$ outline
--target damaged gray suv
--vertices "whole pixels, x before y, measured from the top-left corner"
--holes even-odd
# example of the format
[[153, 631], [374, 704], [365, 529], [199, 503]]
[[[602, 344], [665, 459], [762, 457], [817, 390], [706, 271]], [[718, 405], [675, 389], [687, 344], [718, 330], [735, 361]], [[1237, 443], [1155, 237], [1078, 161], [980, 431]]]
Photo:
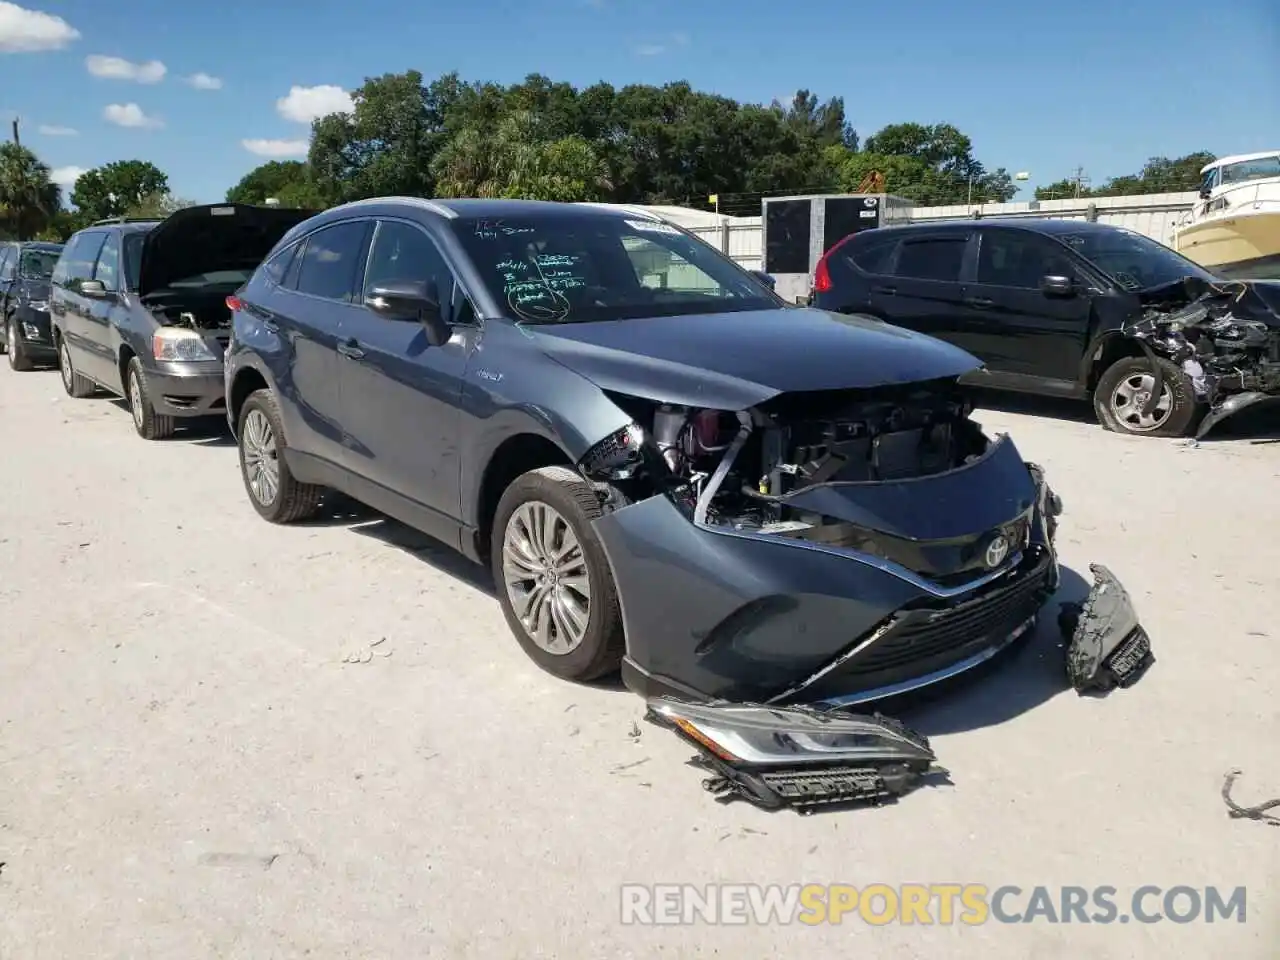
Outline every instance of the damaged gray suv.
[[[642, 211], [540, 202], [382, 198], [335, 207], [293, 228], [235, 297], [225, 386], [247, 497], [264, 519], [285, 524], [317, 513], [328, 488], [344, 492], [490, 565], [507, 622], [530, 657], [556, 676], [584, 681], [619, 669], [633, 691], [692, 700], [849, 706], [940, 681], [980, 664], [1027, 633], [1060, 581], [1053, 540], [1059, 505], [1038, 467], [1025, 462], [1011, 438], [984, 434], [960, 379], [980, 365], [959, 347], [874, 320], [788, 306], [755, 276], [691, 235]], [[1118, 587], [1108, 594], [1107, 616], [1085, 611], [1093, 650], [1082, 669], [1089, 672], [1137, 627]]]

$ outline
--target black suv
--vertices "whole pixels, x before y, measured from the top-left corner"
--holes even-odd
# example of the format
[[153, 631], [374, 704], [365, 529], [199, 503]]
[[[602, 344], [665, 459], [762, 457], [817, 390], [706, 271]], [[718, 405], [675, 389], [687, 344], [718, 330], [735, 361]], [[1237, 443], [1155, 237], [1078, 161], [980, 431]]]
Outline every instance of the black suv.
[[243, 284], [279, 238], [313, 211], [222, 204], [185, 208], [162, 220], [103, 220], [71, 236], [53, 274], [50, 303], [54, 337], [64, 388], [73, 397], [87, 397], [99, 387], [129, 400], [136, 432], [147, 440], [171, 436], [178, 418], [224, 413], [222, 360], [231, 319], [225, 298]]
[[[1275, 394], [1278, 383], [1280, 286], [1229, 284], [1154, 240], [1120, 227], [1062, 219], [996, 219], [900, 225], [850, 235], [827, 251], [815, 270], [811, 304], [830, 311], [868, 315], [953, 342], [984, 361], [985, 370], [968, 378], [974, 385], [1091, 400], [1099, 420], [1108, 429], [1137, 434], [1176, 436], [1192, 431], [1206, 408], [1230, 412], [1255, 395]], [[1205, 317], [1178, 314], [1198, 299], [1215, 300], [1212, 321], [1249, 319], [1249, 327], [1189, 329]]]
[[49, 282], [62, 249], [60, 244], [37, 242], [0, 243], [0, 345], [7, 354], [10, 367], [18, 371], [32, 370], [36, 363], [51, 362], [56, 356], [48, 312]]
[[1007, 437], [985, 437], [958, 378], [980, 366], [970, 354], [942, 341], [882, 323], [787, 305], [766, 284], [703, 241], [642, 211], [526, 201], [378, 198], [333, 208], [292, 230], [232, 301], [234, 316], [226, 364], [228, 416], [238, 441], [243, 482], [252, 507], [269, 522], [287, 523], [315, 514], [328, 487], [352, 496], [490, 565], [507, 622], [531, 659], [562, 678], [589, 679], [619, 667], [632, 689], [701, 698], [853, 703], [932, 683], [968, 670], [1027, 632], [1059, 578], [1052, 545], [1057, 500]]

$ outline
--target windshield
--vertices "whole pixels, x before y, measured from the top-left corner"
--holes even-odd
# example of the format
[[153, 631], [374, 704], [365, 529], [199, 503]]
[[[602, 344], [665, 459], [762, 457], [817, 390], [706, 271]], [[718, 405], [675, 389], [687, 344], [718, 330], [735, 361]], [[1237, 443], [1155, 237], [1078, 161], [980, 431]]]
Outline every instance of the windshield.
[[48, 279], [52, 277], [53, 271], [61, 253], [60, 249], [24, 249], [21, 254], [18, 273], [21, 277], [31, 279]]
[[450, 223], [490, 293], [515, 320], [532, 323], [566, 323], [776, 308], [780, 303], [758, 280], [703, 242], [659, 221], [558, 212], [498, 220], [467, 217]]
[[1255, 159], [1227, 165], [1222, 168], [1222, 181], [1223, 185], [1236, 184], [1259, 179], [1280, 177], [1280, 156]]
[[1127, 289], [1136, 290], [1160, 286], [1191, 276], [1212, 282], [1218, 279], [1201, 267], [1165, 246], [1140, 234], [1117, 228], [1062, 236], [1061, 239]]

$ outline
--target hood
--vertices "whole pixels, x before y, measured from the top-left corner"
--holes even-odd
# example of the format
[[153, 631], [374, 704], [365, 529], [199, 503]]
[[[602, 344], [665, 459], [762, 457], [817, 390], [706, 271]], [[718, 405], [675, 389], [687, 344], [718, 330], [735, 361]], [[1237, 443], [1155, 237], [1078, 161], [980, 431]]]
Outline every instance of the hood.
[[785, 392], [872, 388], [960, 376], [980, 368], [980, 362], [970, 354], [940, 340], [877, 321], [850, 317], [814, 309], [783, 309], [523, 327], [547, 355], [606, 390], [655, 401], [741, 411]]
[[141, 296], [166, 287], [174, 281], [208, 272], [255, 268], [290, 228], [314, 215], [315, 211], [233, 204], [218, 204], [183, 208], [159, 223], [146, 234], [140, 261], [138, 292]]
[[1209, 306], [1225, 308], [1239, 320], [1255, 320], [1274, 328], [1280, 328], [1280, 281], [1268, 280], [1222, 280], [1213, 284], [1198, 277], [1190, 276], [1173, 282], [1137, 291], [1137, 296], [1143, 307], [1165, 311], [1174, 311], [1199, 301]]

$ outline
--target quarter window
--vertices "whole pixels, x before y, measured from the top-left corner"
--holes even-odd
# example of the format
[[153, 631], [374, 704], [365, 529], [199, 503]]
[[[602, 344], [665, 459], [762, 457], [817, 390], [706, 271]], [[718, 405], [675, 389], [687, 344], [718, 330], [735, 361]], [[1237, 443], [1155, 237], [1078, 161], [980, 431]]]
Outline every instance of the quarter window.
[[898, 277], [942, 281], [956, 281], [960, 279], [967, 241], [964, 237], [945, 237], [903, 242], [896, 271]]
[[323, 228], [310, 236], [300, 258], [297, 283], [298, 292], [330, 300], [349, 302], [353, 300], [358, 268], [360, 264], [368, 230], [368, 221], [351, 221]]
[[853, 251], [849, 255], [853, 262], [863, 271], [872, 274], [888, 274], [893, 254], [897, 246], [897, 239], [868, 244]]
[[0, 249], [0, 280], [9, 280], [14, 278], [14, 267], [16, 259], [16, 248], [9, 247]]
[[265, 263], [263, 269], [268, 280], [272, 283], [278, 285], [282, 284], [286, 273], [293, 262], [298, 250], [299, 244], [293, 244], [278, 253]]

